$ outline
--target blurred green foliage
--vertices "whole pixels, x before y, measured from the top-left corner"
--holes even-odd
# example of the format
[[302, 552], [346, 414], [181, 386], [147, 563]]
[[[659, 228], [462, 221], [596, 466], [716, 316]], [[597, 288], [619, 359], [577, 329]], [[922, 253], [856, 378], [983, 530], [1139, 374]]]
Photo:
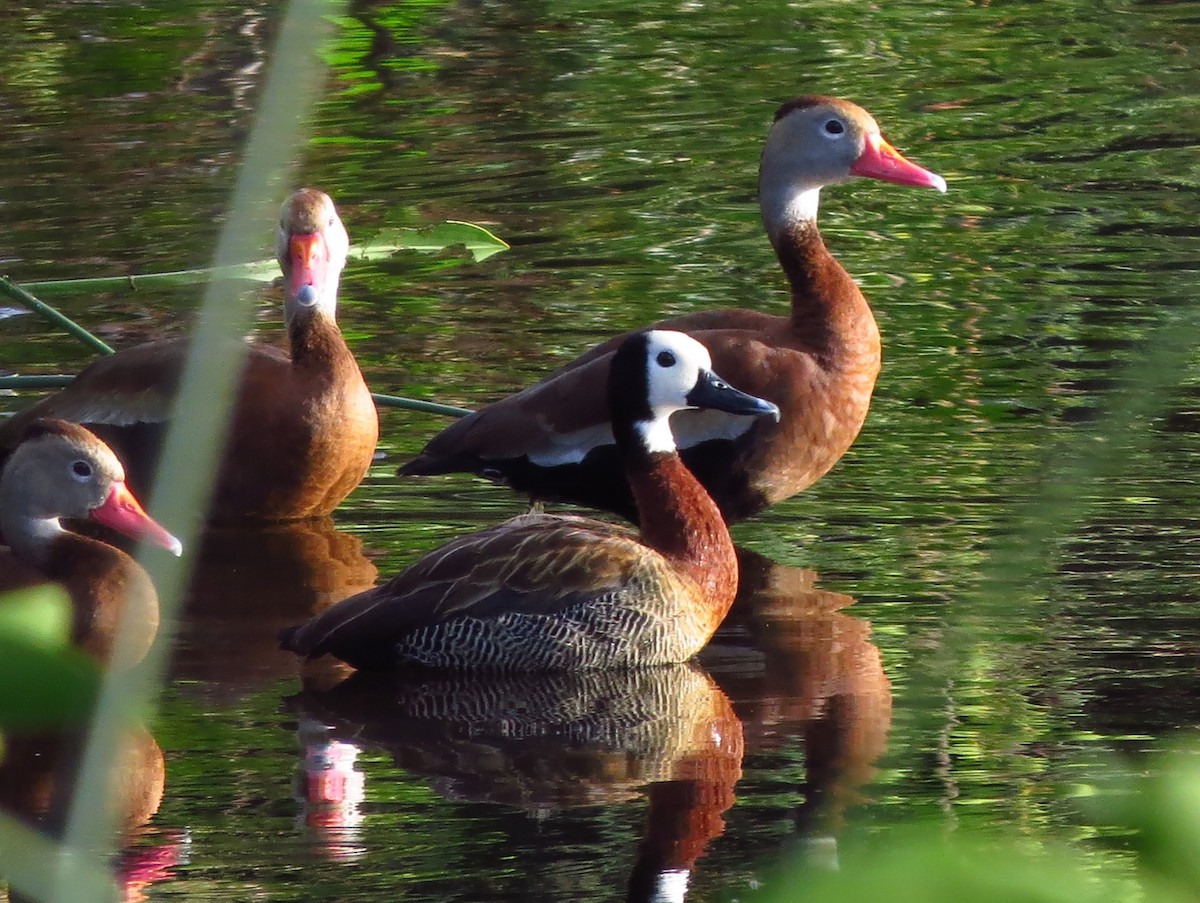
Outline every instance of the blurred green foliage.
[[996, 840], [975, 829], [947, 832], [945, 825], [901, 826], [843, 846], [836, 853], [836, 866], [830, 854], [813, 855], [814, 847], [786, 858], [787, 864], [766, 881], [758, 893], [728, 897], [760, 903], [788, 903], [802, 899], [811, 903], [856, 903], [882, 899], [895, 903], [1159, 903], [1180, 903], [1200, 897], [1200, 765], [1194, 743], [1180, 744], [1137, 781], [1116, 777], [1127, 784], [1122, 794], [1108, 794], [1100, 812], [1091, 813], [1128, 837], [1137, 854], [1135, 869], [1085, 856], [1065, 845], [1043, 844], [1033, 838]]
[[71, 614], [69, 599], [62, 590], [53, 586], [47, 586], [0, 595], [0, 731], [39, 730], [81, 722], [87, 718], [96, 697], [99, 674], [92, 660], [69, 645]]

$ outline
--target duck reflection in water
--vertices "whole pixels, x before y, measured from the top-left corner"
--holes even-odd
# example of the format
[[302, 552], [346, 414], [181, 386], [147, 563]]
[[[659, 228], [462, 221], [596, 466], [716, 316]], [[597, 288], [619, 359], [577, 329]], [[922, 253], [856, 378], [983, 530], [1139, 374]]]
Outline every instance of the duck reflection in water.
[[364, 815], [360, 808], [365, 796], [365, 774], [355, 766], [361, 749], [353, 743], [338, 739], [334, 729], [315, 719], [302, 717], [297, 729], [303, 755], [293, 783], [293, 794], [300, 806], [296, 824], [310, 839], [317, 854], [332, 861], [347, 863], [362, 858], [368, 850], [359, 837]]
[[745, 548], [738, 548], [741, 583], [735, 604], [718, 634], [700, 657], [732, 700], [744, 726], [748, 753], [767, 754], [802, 748], [805, 774], [794, 816], [800, 851], [818, 865], [837, 867], [837, 839], [849, 807], [867, 801], [859, 790], [876, 776], [876, 762], [886, 750], [892, 707], [891, 689], [878, 647], [870, 641], [871, 624], [844, 611], [856, 600], [847, 595], [820, 589], [814, 571], [781, 565]]
[[[115, 876], [124, 901], [143, 901], [145, 887], [170, 876], [170, 869], [179, 862], [187, 842], [180, 831], [156, 835], [146, 827], [157, 812], [163, 797], [166, 773], [164, 755], [152, 734], [143, 726], [135, 726], [122, 735], [107, 792], [118, 834]], [[77, 765], [86, 735], [83, 730], [29, 734], [6, 734], [0, 764], [0, 808], [34, 828], [56, 835], [63, 830], [74, 793]], [[9, 891], [13, 903], [26, 899], [14, 891]]]
[[171, 666], [171, 676], [186, 688], [240, 699], [276, 679], [294, 675], [294, 657], [279, 650], [274, 638], [281, 628], [301, 618], [307, 618], [374, 584], [378, 571], [364, 554], [361, 537], [337, 530], [331, 518], [315, 519], [251, 529], [208, 529], [201, 535], [198, 559], [187, 594]]
[[[723, 814], [732, 805], [743, 754], [743, 729], [726, 696], [704, 670], [691, 663], [649, 669], [510, 675], [400, 671], [392, 673], [360, 672], [327, 691], [307, 690], [287, 700], [300, 719], [300, 737], [306, 748], [299, 786], [305, 789], [304, 812], [329, 814], [333, 788], [350, 788], [343, 811], [355, 819], [362, 786], [344, 769], [330, 782], [336, 763], [314, 776], [312, 762], [325, 763], [334, 744], [374, 747], [388, 751], [400, 769], [428, 777], [437, 792], [450, 800], [499, 803], [546, 819], [571, 806], [617, 806], [645, 795], [650, 805], [630, 884], [630, 899], [683, 900], [692, 867], [724, 826]], [[330, 857], [353, 858], [363, 852], [353, 824], [349, 829], [320, 833]], [[563, 863], [543, 859], [555, 855], [551, 845], [539, 844], [537, 852], [523, 860], [531, 871], [550, 873]], [[309, 830], [320, 819], [305, 818]], [[342, 766], [353, 760], [342, 753]]]

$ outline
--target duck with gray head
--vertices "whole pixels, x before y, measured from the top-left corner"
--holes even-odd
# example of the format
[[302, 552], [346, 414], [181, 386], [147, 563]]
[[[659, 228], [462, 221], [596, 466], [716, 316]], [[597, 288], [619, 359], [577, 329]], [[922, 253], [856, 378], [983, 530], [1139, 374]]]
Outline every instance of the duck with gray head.
[[158, 627], [158, 598], [146, 572], [126, 553], [104, 542], [64, 529], [61, 519], [93, 520], [124, 535], [162, 547], [179, 556], [182, 544], [147, 515], [125, 484], [122, 465], [110, 449], [86, 429], [64, 421], [40, 420], [28, 426], [24, 437], [0, 471], [0, 530], [10, 550], [0, 549], [0, 593], [52, 582], [63, 585], [70, 597], [74, 613], [72, 637], [75, 643], [99, 660], [109, 662], [118, 621], [127, 612], [138, 629], [137, 639], [126, 646], [127, 659], [115, 664], [130, 665], [141, 659], [152, 643]]
[[621, 526], [572, 516], [528, 514], [451, 542], [425, 556], [389, 582], [343, 601], [304, 624], [280, 633], [281, 646], [311, 659], [328, 653], [358, 668], [410, 665], [528, 671], [657, 665], [685, 661], [706, 644], [731, 606], [738, 585], [736, 553], [717, 507], [677, 455], [668, 418], [675, 412], [696, 407], [746, 416], [779, 415], [775, 405], [734, 389], [712, 373], [708, 351], [697, 341], [678, 332], [652, 331], [629, 337], [616, 352], [606, 378], [617, 450], [641, 515], [639, 535]]
[[[791, 288], [791, 311], [787, 317], [741, 309], [712, 310], [664, 320], [651, 328], [685, 331], [709, 348], [715, 368], [743, 390], [776, 403], [783, 414], [777, 423], [718, 411], [683, 411], [671, 419], [682, 457], [717, 503], [727, 522], [744, 519], [807, 488], [832, 468], [852, 444], [864, 423], [881, 360], [880, 336], [870, 308], [851, 276], [827, 250], [816, 223], [821, 188], [857, 176], [946, 191], [944, 179], [909, 162], [884, 139], [873, 117], [855, 104], [835, 98], [808, 95], [780, 106], [768, 134], [760, 162], [759, 193], [762, 220]], [[587, 505], [634, 519], [638, 511], [621, 469], [603, 393], [606, 371], [625, 335], [595, 347], [527, 389], [486, 406], [441, 431], [400, 474], [430, 475], [464, 471], [505, 483], [536, 498]]]

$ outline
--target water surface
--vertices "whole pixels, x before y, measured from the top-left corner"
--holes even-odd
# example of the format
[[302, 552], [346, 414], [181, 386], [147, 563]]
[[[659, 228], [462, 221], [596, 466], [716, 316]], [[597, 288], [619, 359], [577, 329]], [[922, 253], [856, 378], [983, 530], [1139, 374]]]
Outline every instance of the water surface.
[[[742, 893], [785, 853], [833, 868], [916, 818], [1074, 848], [1087, 862], [1126, 865], [1125, 839], [1075, 799], [1106, 792], [1105, 767], [1133, 774], [1197, 714], [1197, 382], [1194, 357], [1197, 227], [1197, 7], [1184, 3], [803, 4], [747, 3], [351, 3], [323, 57], [332, 69], [294, 180], [328, 189], [356, 239], [384, 227], [462, 218], [488, 225], [514, 248], [482, 264], [414, 257], [349, 269], [339, 318], [374, 388], [474, 407], [522, 385], [604, 337], [667, 315], [724, 305], [783, 310], [787, 297], [754, 203], [757, 156], [774, 107], [801, 92], [844, 95], [870, 108], [895, 146], [950, 181], [947, 195], [861, 181], [825, 191], [820, 222], [828, 243], [874, 303], [886, 357], [867, 427], [849, 455], [815, 488], [735, 530], [750, 573], [738, 610], [698, 663], [653, 678], [481, 686], [468, 680], [327, 689], [328, 675], [303, 687], [296, 663], [273, 648], [275, 630], [400, 567], [433, 545], [522, 509], [505, 491], [460, 477], [405, 483], [392, 474], [444, 421], [432, 415], [383, 412], [380, 462], [330, 524], [209, 539], [185, 617], [156, 735], [167, 761], [164, 801], [134, 850], [171, 850], [145, 893], [185, 899], [614, 899], [691, 871], [690, 899]], [[205, 264], [218, 234], [279, 12], [277, 5], [193, 1], [171, 7], [57, 3], [0, 14], [3, 270], [18, 280], [150, 272]], [[199, 293], [181, 290], [72, 297], [63, 309], [119, 346], [184, 330]], [[29, 316], [4, 320], [6, 370], [70, 372], [88, 355]], [[258, 298], [263, 337], [278, 335], [278, 309]]]

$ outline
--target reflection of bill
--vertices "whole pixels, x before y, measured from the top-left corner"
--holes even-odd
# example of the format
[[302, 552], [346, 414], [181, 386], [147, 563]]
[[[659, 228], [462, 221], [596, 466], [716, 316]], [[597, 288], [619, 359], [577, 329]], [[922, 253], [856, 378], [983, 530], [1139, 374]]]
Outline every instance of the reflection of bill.
[[363, 817], [360, 807], [365, 795], [365, 774], [354, 767], [360, 750], [353, 744], [334, 739], [330, 728], [313, 719], [301, 719], [298, 732], [304, 753], [294, 782], [294, 794], [302, 807], [296, 823], [314, 842], [318, 851], [332, 861], [353, 862], [365, 855], [366, 849], [359, 840]]
[[153, 884], [171, 877], [173, 867], [185, 861], [191, 838], [185, 833], [169, 832], [167, 842], [151, 846], [145, 845], [131, 846], [122, 851], [115, 869], [123, 896], [123, 903], [141, 903], [149, 899], [146, 892]]

